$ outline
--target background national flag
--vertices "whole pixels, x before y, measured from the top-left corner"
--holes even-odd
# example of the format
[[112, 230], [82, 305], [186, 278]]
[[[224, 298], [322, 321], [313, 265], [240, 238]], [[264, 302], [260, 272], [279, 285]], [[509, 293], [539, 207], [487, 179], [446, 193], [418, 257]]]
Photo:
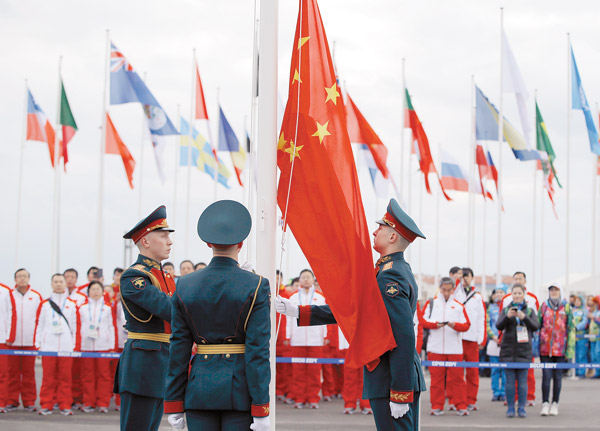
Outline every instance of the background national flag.
[[558, 218], [555, 206], [554, 197], [555, 189], [553, 184], [553, 180], [556, 179], [558, 186], [563, 188], [558, 179], [554, 165], [554, 161], [556, 157], [553, 148], [549, 139], [548, 133], [536, 100], [536, 133], [537, 149], [541, 158], [538, 162], [538, 169], [543, 170], [544, 178], [543, 184], [547, 191], [555, 216]]
[[54, 151], [56, 135], [53, 127], [44, 112], [36, 102], [30, 90], [28, 88], [27, 121], [26, 139], [36, 141], [46, 142], [49, 148], [50, 160], [53, 167], [54, 167]]
[[[196, 167], [203, 172], [207, 173], [212, 178], [214, 178], [214, 171], [217, 164], [212, 148], [210, 144], [203, 135], [198, 132], [195, 127], [191, 129], [191, 140], [190, 137], [190, 127], [188, 122], [182, 116], [180, 119], [181, 124], [180, 131], [180, 166], [188, 166], [188, 150], [191, 145], [191, 156], [190, 165]], [[228, 181], [231, 175], [226, 166], [219, 161], [217, 177], [217, 181], [227, 188], [230, 188]]]
[[446, 190], [453, 190], [467, 192], [469, 191], [469, 187], [468, 176], [455, 158], [449, 153], [443, 149], [441, 149], [441, 167], [442, 175], [441, 180], [443, 185]]
[[389, 319], [375, 278], [370, 236], [365, 217], [356, 169], [348, 132], [343, 104], [338, 90], [332, 60], [316, 0], [301, 0], [292, 53], [288, 98], [277, 147], [278, 153], [278, 166], [281, 171], [278, 190], [278, 203], [286, 221], [315, 274], [341, 329], [350, 345], [346, 358], [348, 364], [354, 368], [370, 362], [372, 367], [382, 354], [396, 346]]
[[198, 65], [196, 63], [196, 69], [195, 92], [195, 112], [194, 119], [209, 119], [205, 101], [204, 93], [200, 77]]
[[[491, 194], [485, 189], [484, 182], [487, 179], [493, 179], [492, 166], [489, 165], [488, 160], [484, 152], [481, 144], [477, 144], [476, 149], [475, 160], [478, 167], [479, 178], [480, 186], [480, 190], [483, 196], [493, 200]], [[497, 174], [496, 176], [496, 184], [497, 182]]]
[[128, 149], [121, 139], [108, 113], [106, 113], [106, 141], [105, 154], [117, 154], [121, 156], [124, 166], [130, 187], [133, 189], [133, 174], [135, 167], [135, 161]]
[[60, 113], [60, 125], [62, 125], [62, 140], [61, 145], [62, 155], [64, 159], [65, 170], [68, 160], [68, 150], [67, 152], [68, 145], [77, 130], [77, 126], [69, 104], [64, 86], [64, 83], [61, 77], [61, 90]]
[[221, 107], [219, 105], [219, 145], [218, 147], [220, 151], [227, 151], [230, 153], [235, 172], [240, 186], [243, 186], [241, 178], [242, 173], [246, 165], [247, 157], [246, 151], [243, 145], [240, 145], [239, 141], [227, 119]]
[[575, 59], [573, 50], [571, 46], [571, 69], [572, 81], [571, 85], [572, 107], [574, 109], [582, 110], [584, 115], [587, 128], [591, 151], [596, 155], [600, 155], [600, 149], [599, 136], [594, 123], [589, 105], [582, 84], [581, 79]]

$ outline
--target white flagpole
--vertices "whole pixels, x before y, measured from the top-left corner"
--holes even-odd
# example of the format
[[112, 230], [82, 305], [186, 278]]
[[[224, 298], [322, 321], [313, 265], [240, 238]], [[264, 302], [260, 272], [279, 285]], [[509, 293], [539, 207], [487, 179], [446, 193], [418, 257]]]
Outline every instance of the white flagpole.
[[[412, 213], [412, 158], [413, 158], [411, 153], [414, 142], [412, 139], [412, 131], [411, 134], [411, 138], [409, 146], [408, 159], [408, 172], [407, 170], [408, 178], [407, 182], [408, 190], [408, 208], [407, 213], [410, 214]], [[410, 263], [412, 253], [411, 252], [411, 248], [409, 247], [406, 252], [406, 260]]]
[[567, 116], [566, 145], [566, 162], [567, 166], [566, 171], [566, 221], [565, 266], [565, 289], [568, 289], [570, 278], [569, 258], [570, 246], [570, 191], [571, 187], [570, 178], [570, 126], [572, 112], [571, 103], [571, 73], [572, 65], [570, 35], [571, 34], [567, 33], [568, 62], [567, 81]]
[[[592, 189], [592, 251], [591, 255], [592, 261], [591, 270], [592, 278], [592, 282], [595, 283], [596, 281], [597, 263], [596, 265], [597, 247], [597, 181], [597, 176], [598, 178], [597, 171], [598, 167], [597, 162], [598, 158], [594, 155], [593, 162]], [[596, 102], [596, 109], [598, 115], [598, 105]]]
[[[179, 167], [180, 159], [179, 161], [180, 151], [180, 138], [177, 138], [178, 140], [176, 145], [174, 146], [175, 150], [175, 155], [174, 159], [175, 163], [174, 170], [174, 179], [173, 202], [173, 208], [172, 212], [173, 216], [173, 225], [177, 227], [177, 205], [178, 201], [177, 197], [178, 191], [178, 179]], [[181, 124], [181, 107], [178, 103], [177, 108], [177, 121]]]
[[[142, 126], [140, 142], [140, 160], [138, 188], [138, 219], [141, 219], [142, 215], [142, 206], [143, 190], [144, 168], [144, 161], [145, 139], [148, 127], [147, 119], [146, 115], [144, 111], [142, 111]], [[143, 74], [143, 82], [145, 83], [147, 79], [147, 74], [145, 71]]]
[[[406, 93], [405, 76], [405, 58], [402, 58], [402, 81], [401, 104], [401, 111], [402, 125], [400, 131], [400, 149], [401, 153], [400, 164], [399, 188], [401, 197], [404, 201], [404, 178], [405, 174], [404, 170], [405, 162], [405, 132], [406, 126], [405, 122], [406, 116], [406, 98], [405, 91]], [[410, 152], [409, 155], [410, 158]]]
[[503, 40], [503, 9], [501, 6], [500, 11], [500, 85], [499, 104], [498, 127], [498, 194], [497, 225], [497, 270], [496, 281], [499, 285], [502, 281], [502, 217], [503, 195], [503, 165], [502, 161], [503, 139], [503, 63], [504, 59]]
[[540, 218], [541, 229], [540, 236], [540, 280], [539, 285], [543, 286], [544, 282], [544, 247], [545, 225], [544, 210], [545, 204], [544, 193], [544, 189], [542, 186], [541, 206], [540, 213], [541, 211]]
[[60, 191], [60, 159], [59, 155], [60, 151], [60, 140], [61, 132], [58, 130], [61, 129], [60, 123], [61, 85], [62, 56], [59, 57], [58, 74], [58, 95], [56, 119], [56, 126], [53, 158], [54, 162], [54, 190], [53, 199], [52, 222], [51, 256], [51, 270], [56, 273], [59, 272], [59, 234], [60, 226], [59, 213]]
[[100, 156], [100, 163], [98, 203], [97, 233], [96, 244], [97, 248], [96, 253], [96, 265], [102, 268], [103, 264], [103, 220], [104, 204], [103, 200], [104, 194], [104, 164], [106, 141], [106, 117], [108, 109], [108, 95], [109, 75], [110, 53], [110, 45], [109, 30], [106, 30], [106, 41], [104, 71], [104, 87], [103, 91], [101, 119]]
[[[249, 190], [249, 196], [248, 209], [252, 215], [256, 213], [256, 195], [257, 191], [256, 176], [257, 176], [256, 169], [257, 120], [258, 104], [258, 52], [259, 48], [258, 43], [259, 24], [258, 15], [258, 1], [254, 1], [254, 28], [253, 51], [253, 68], [251, 105], [250, 128], [249, 176], [248, 186]], [[255, 246], [256, 234], [256, 227], [254, 223], [248, 237], [246, 245], [247, 253], [247, 260], [254, 268], [256, 261], [256, 250]]]
[[487, 285], [486, 264], [486, 231], [487, 213], [486, 208], [487, 210], [487, 201], [484, 196], [483, 205], [482, 230], [482, 268], [481, 266], [482, 275], [481, 292], [483, 295], [486, 290]]
[[[423, 275], [422, 260], [422, 247], [423, 241], [419, 241], [418, 256], [418, 265], [419, 269], [418, 282], [418, 286], [422, 286]], [[423, 187], [420, 187], [419, 198], [419, 225], [422, 229], [423, 223], [423, 196], [424, 192]]]
[[[436, 218], [435, 241], [435, 263], [434, 286], [436, 289], [439, 285], [439, 279], [440, 275], [439, 266], [439, 243], [440, 219], [440, 202], [441, 188], [438, 186], [436, 196]], [[438, 154], [441, 162], [441, 146], [438, 143]], [[422, 285], [418, 287], [422, 289]], [[437, 166], [441, 166], [441, 163], [440, 164]]]
[[[256, 231], [256, 254], [257, 258], [256, 267], [257, 273], [262, 274], [271, 281], [272, 298], [276, 298], [278, 287], [275, 282], [276, 256], [276, 230], [277, 222], [276, 199], [276, 174], [277, 158], [276, 153], [277, 131], [277, 93], [278, 23], [278, 0], [262, 0], [260, 6], [260, 26], [259, 33], [260, 63], [258, 71], [259, 92], [258, 109], [258, 138], [256, 142], [258, 147], [257, 186], [257, 212], [254, 220], [257, 226]], [[275, 362], [276, 322], [275, 307], [271, 306], [271, 336], [270, 349], [271, 379], [269, 391], [271, 402], [271, 429], [276, 430], [275, 419], [276, 408], [275, 397]]]
[[28, 101], [28, 82], [25, 78], [25, 98], [23, 122], [22, 136], [20, 148], [18, 183], [17, 210], [17, 216], [15, 228], [15, 245], [14, 268], [19, 268], [20, 235], [21, 216], [22, 200], [22, 188], [24, 164], [24, 149], [27, 136], [27, 123]]
[[192, 156], [193, 134], [193, 123], [195, 103], [195, 84], [196, 52], [194, 48], [193, 50], [192, 79], [190, 107], [188, 138], [189, 138], [187, 152], [187, 179], [186, 202], [185, 237], [184, 247], [185, 253], [185, 260], [190, 258], [189, 252], [190, 228], [191, 219], [190, 221], [191, 188], [191, 168], [192, 164], [191, 160]]
[[471, 77], [471, 131], [470, 135], [471, 141], [469, 156], [469, 172], [468, 189], [469, 193], [468, 200], [468, 226], [467, 261], [469, 266], [472, 266], [474, 257], [474, 230], [472, 230], [474, 225], [473, 214], [473, 208], [475, 204], [474, 184], [475, 172], [476, 131], [476, 117], [475, 94], [475, 82], [473, 74]]
[[[207, 127], [209, 135], [209, 139], [211, 143], [215, 153], [217, 156], [215, 160], [216, 162], [214, 174], [214, 178], [213, 201], [217, 202], [218, 190], [218, 173], [219, 167], [218, 152], [219, 148], [218, 146], [218, 142], [213, 141], [213, 137], [212, 132], [210, 121], [207, 121]], [[217, 99], [218, 117], [217, 123], [220, 128], [220, 120], [221, 122], [220, 113], [220, 87], [217, 87]], [[216, 135], [219, 136], [219, 134]]]
[[539, 291], [537, 282], [538, 282], [536, 275], [536, 253], [537, 249], [536, 232], [537, 208], [537, 197], [538, 193], [537, 188], [537, 163], [534, 168], [533, 185], [533, 205], [532, 234], [532, 269], [531, 284], [530, 286], [535, 294]]

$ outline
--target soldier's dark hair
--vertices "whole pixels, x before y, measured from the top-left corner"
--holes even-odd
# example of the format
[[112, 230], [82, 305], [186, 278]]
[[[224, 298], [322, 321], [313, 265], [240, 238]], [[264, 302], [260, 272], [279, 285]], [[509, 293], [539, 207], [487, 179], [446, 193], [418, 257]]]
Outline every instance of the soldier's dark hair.
[[87, 287], [87, 293], [89, 297], [89, 292], [91, 287], [95, 285], [99, 285], [102, 289], [102, 291], [104, 291], [104, 287], [101, 282], [97, 280], [94, 280], [90, 282]]
[[64, 278], [65, 277], [64, 274], [60, 273], [56, 273], [52, 275], [51, 278], [52, 282], [54, 279], [54, 278], [59, 276]]
[[96, 273], [99, 269], [99, 268], [95, 266], [93, 266], [89, 268], [86, 275], [89, 277], [90, 273], [95, 271]]
[[526, 275], [525, 273], [521, 271], [518, 271], [514, 273], [513, 276], [514, 278], [516, 275], [520, 275], [518, 274], [522, 275], [525, 280], [526, 280]]
[[313, 277], [314, 279], [314, 272], [313, 274], [312, 270], [308, 269], [304, 269], [300, 272], [299, 276], [303, 275], [302, 274], [306, 272], [310, 273]]
[[19, 268], [19, 269], [15, 271], [14, 276], [15, 280], [17, 275], [17, 274], [22, 271], [25, 271], [28, 275], [30, 278], [30, 273], [24, 268]]
[[191, 267], [194, 267], [194, 265], [192, 261], [190, 260], [186, 260], [188, 259], [184, 260], [180, 263], [180, 270], [181, 268], [182, 267], [184, 263], [189, 263], [193, 266]]
[[299, 277], [296, 277], [292, 279], [291, 282], [292, 285], [297, 282], [299, 282]]
[[124, 272], [123, 268], [118, 267], [114, 269], [113, 274], [114, 275], [116, 275], [118, 273], [122, 273]]
[[468, 267], [464, 267], [463, 269], [462, 267], [463, 276], [467, 275], [474, 276], [473, 271], [472, 269]]
[[63, 275], [67, 275], [65, 274], [69, 272], [74, 272], [76, 276], [77, 279], [78, 275], [78, 272], [73, 268], [70, 268], [66, 269], [63, 273]]
[[440, 280], [440, 287], [445, 284], [452, 284], [450, 285], [454, 286], [454, 281], [449, 277], [442, 277]]
[[452, 266], [454, 267], [451, 267], [449, 271], [449, 275], [453, 275], [457, 273], [457, 272], [461, 270], [461, 268], [457, 266]]

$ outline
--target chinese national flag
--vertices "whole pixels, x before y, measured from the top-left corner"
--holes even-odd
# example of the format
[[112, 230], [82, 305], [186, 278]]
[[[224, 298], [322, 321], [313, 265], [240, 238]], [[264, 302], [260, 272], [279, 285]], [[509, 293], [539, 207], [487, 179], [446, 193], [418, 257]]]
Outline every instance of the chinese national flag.
[[106, 117], [106, 141], [105, 154], [116, 154], [121, 156], [124, 166], [130, 187], [133, 189], [133, 174], [135, 166], [135, 161], [128, 149], [118, 134], [107, 112]]
[[383, 143], [354, 103], [347, 93], [348, 104], [347, 109], [347, 123], [350, 142], [355, 143], [365, 144], [369, 149], [377, 167], [380, 171], [384, 178], [388, 178], [389, 174], [386, 163], [388, 151]]
[[377, 360], [382, 354], [396, 346], [388, 316], [376, 281], [369, 233], [365, 217], [352, 150], [348, 134], [343, 102], [336, 81], [331, 56], [316, 0], [301, 0], [290, 68], [289, 95], [278, 143], [278, 166], [281, 171], [278, 193], [278, 204], [292, 231], [315, 274], [340, 327], [350, 344], [346, 359], [350, 366], [357, 367]]
[[196, 64], [195, 97], [195, 119], [204, 119], [209, 120], [208, 116], [204, 95], [203, 89], [200, 78], [199, 70]]

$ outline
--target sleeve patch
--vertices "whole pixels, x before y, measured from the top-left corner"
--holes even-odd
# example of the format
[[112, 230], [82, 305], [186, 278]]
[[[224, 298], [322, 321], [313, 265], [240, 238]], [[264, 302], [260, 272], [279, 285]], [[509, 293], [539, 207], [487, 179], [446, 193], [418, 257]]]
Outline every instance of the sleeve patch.
[[146, 282], [145, 278], [141, 277], [137, 277], [133, 279], [132, 280], [131, 282], [135, 289], [141, 290], [145, 288], [146, 286]]
[[394, 282], [392, 283], [388, 283], [385, 288], [387, 296], [393, 297], [397, 296], [400, 290], [398, 285], [399, 284]]

